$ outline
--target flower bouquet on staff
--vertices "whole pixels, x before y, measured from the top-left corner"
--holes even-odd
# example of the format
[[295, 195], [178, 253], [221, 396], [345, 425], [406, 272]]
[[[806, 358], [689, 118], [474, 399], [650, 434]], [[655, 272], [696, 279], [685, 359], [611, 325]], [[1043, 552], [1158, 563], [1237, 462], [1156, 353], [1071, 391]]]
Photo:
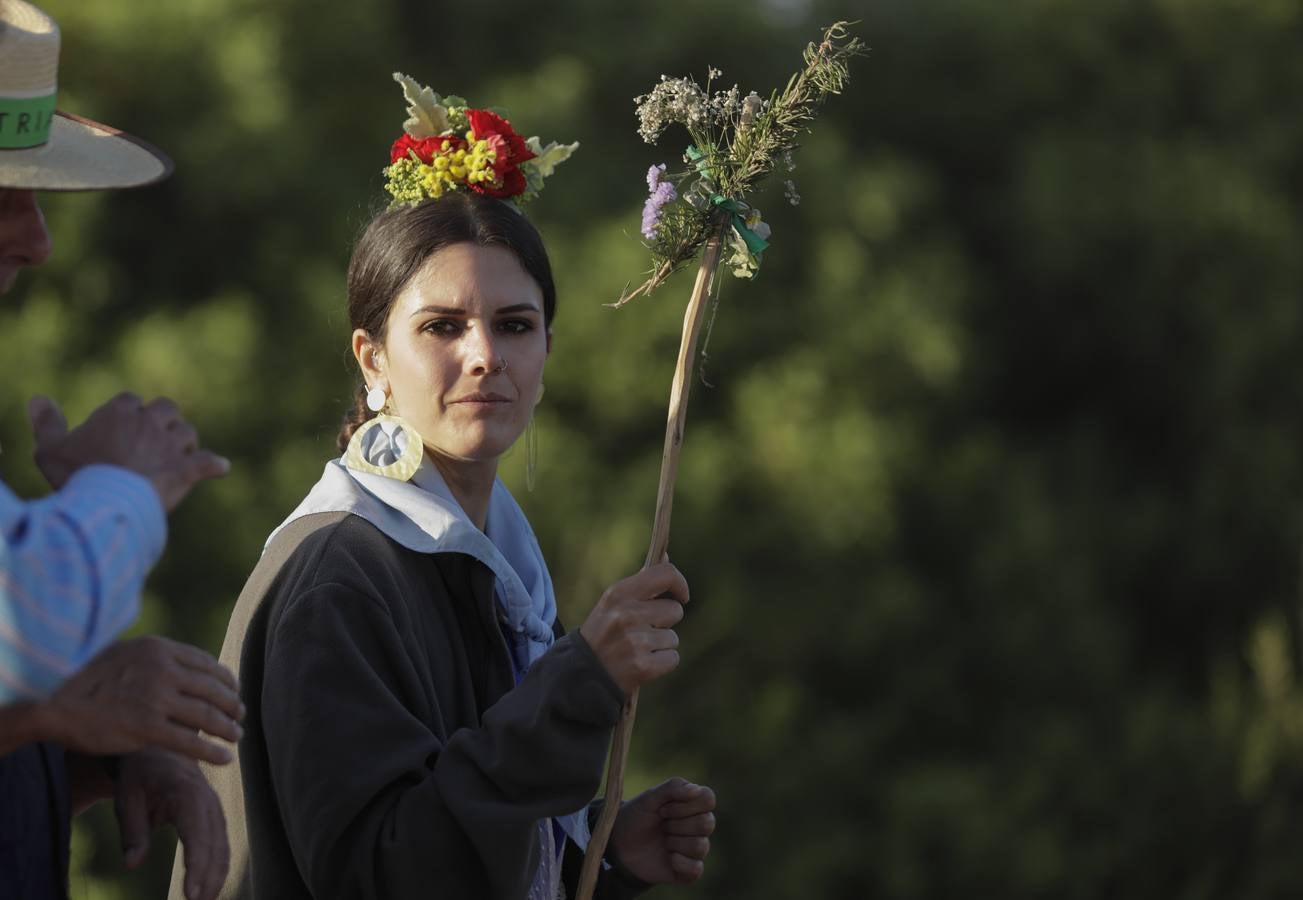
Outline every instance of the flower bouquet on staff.
[[[652, 267], [645, 281], [613, 304], [616, 308], [659, 287], [670, 275], [702, 254], [685, 317], [679, 355], [673, 378], [654, 523], [645, 565], [658, 563], [667, 552], [674, 483], [686, 419], [688, 390], [706, 303], [725, 252], [734, 275], [754, 278], [771, 235], [759, 212], [747, 203], [746, 196], [780, 164], [792, 172], [792, 151], [828, 95], [840, 93], [849, 79], [849, 60], [865, 52], [863, 42], [849, 34], [849, 22], [839, 22], [826, 29], [820, 41], [805, 47], [802, 69], [793, 75], [784, 90], [763, 98], [753, 91], [743, 97], [737, 86], [711, 93], [720, 72], [710, 68], [704, 89], [693, 78], [662, 78], [650, 93], [636, 98], [640, 136], [653, 145], [670, 125], [683, 125], [692, 140], [681, 156], [684, 168], [671, 172], [663, 162], [650, 167], [647, 177], [649, 195], [643, 208], [642, 233], [652, 254]], [[584, 860], [577, 899], [591, 900], [600, 864], [622, 796], [624, 767], [637, 704], [637, 691], [629, 699], [612, 744], [605, 800]], [[788, 179], [785, 193], [790, 203], [800, 202], [794, 182]]]

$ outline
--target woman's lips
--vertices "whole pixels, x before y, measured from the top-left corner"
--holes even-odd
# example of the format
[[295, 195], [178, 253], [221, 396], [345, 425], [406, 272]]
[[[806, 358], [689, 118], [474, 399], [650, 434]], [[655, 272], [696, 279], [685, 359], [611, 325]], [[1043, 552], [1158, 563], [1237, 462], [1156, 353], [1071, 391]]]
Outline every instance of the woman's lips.
[[485, 405], [510, 402], [509, 398], [499, 394], [493, 393], [475, 393], [457, 399], [451, 402], [456, 404]]

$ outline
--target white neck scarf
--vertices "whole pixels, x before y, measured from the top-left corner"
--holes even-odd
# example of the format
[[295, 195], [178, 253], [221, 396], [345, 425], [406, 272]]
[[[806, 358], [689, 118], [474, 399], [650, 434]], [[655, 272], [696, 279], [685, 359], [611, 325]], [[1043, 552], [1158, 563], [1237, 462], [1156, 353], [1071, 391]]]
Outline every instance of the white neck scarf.
[[419, 553], [453, 552], [467, 554], [484, 563], [495, 574], [495, 594], [500, 619], [513, 639], [508, 642], [522, 672], [553, 645], [556, 602], [550, 576], [535, 536], [518, 504], [500, 480], [493, 484], [485, 530], [479, 531], [462, 509], [428, 456], [410, 483], [349, 469], [338, 459], [326, 464], [322, 477], [292, 514], [268, 537], [268, 543], [284, 527], [298, 518], [321, 512], [347, 512], [363, 518], [400, 545]]

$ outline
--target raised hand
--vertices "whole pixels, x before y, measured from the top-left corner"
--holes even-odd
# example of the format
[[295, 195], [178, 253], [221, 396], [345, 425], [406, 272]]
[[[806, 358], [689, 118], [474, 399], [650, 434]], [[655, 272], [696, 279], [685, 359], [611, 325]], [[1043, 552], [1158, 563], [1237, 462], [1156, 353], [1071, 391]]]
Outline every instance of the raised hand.
[[621, 864], [638, 878], [649, 884], [693, 883], [703, 875], [705, 860], [710, 851], [710, 836], [715, 830], [715, 794], [710, 788], [678, 778], [673, 778], [641, 794], [621, 807], [611, 833], [610, 846]]
[[580, 632], [617, 685], [628, 694], [642, 685], [673, 670], [679, 664], [679, 639], [673, 628], [684, 616], [683, 606], [689, 601], [688, 585], [682, 574], [670, 563], [664, 562], [649, 567], [608, 587], [580, 628]]
[[151, 481], [165, 509], [170, 513], [199, 481], [224, 475], [230, 470], [228, 460], [200, 447], [196, 429], [184, 420], [174, 402], [161, 397], [146, 405], [135, 394], [121, 393], [91, 413], [85, 422], [70, 431], [63, 413], [51, 398], [39, 396], [30, 401], [28, 412], [36, 443], [34, 456], [36, 465], [54, 489], [59, 489], [79, 468], [96, 463], [115, 465], [140, 474]]
[[67, 680], [48, 698], [35, 704], [42, 726], [43, 740], [52, 740], [87, 755], [110, 755], [128, 753], [153, 746], [218, 765], [233, 761], [230, 749], [202, 738], [198, 731], [235, 743], [243, 734], [239, 723], [246, 711], [238, 696], [236, 679], [228, 669], [197, 648], [161, 637], [149, 636], [113, 643]]

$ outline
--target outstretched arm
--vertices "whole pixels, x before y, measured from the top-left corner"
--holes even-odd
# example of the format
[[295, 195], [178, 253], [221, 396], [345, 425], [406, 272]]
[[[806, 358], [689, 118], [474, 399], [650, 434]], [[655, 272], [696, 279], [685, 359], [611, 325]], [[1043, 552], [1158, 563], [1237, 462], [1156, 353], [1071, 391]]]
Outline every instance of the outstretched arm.
[[93, 465], [75, 472], [61, 491], [40, 500], [23, 502], [0, 484], [0, 702], [43, 697], [119, 634], [138, 615], [140, 586], [162, 550], [167, 530], [162, 506], [149, 480], [113, 466]]
[[27, 743], [43, 741], [57, 742], [71, 751], [100, 756], [129, 753], [154, 745], [218, 765], [232, 761], [229, 749], [201, 738], [199, 731], [234, 743], [243, 734], [239, 725], [244, 713], [233, 674], [209, 655], [196, 648], [161, 637], [144, 637], [114, 643], [61, 685], [47, 698], [0, 706], [0, 757]]

